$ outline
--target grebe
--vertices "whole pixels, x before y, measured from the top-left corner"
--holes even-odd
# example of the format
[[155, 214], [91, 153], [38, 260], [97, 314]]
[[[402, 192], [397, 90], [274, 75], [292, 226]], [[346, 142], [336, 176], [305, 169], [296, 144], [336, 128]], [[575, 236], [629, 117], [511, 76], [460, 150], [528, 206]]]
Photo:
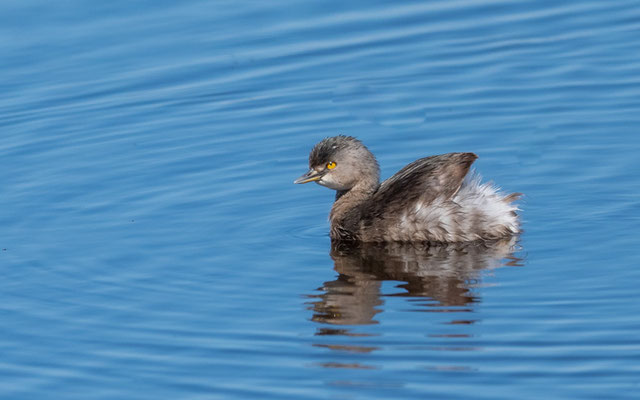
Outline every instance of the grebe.
[[330, 213], [330, 236], [333, 240], [371, 242], [465, 242], [479, 240], [495, 240], [519, 233], [518, 207], [512, 203], [520, 197], [520, 193], [505, 195], [490, 183], [481, 183], [479, 177], [473, 174], [467, 176], [470, 166], [478, 157], [473, 153], [451, 153], [422, 158], [409, 164], [384, 182], [379, 183], [379, 166], [374, 156], [360, 141], [353, 137], [340, 135], [326, 138], [314, 146], [309, 157], [309, 171], [294, 182], [298, 184], [313, 182], [337, 191], [335, 200]]

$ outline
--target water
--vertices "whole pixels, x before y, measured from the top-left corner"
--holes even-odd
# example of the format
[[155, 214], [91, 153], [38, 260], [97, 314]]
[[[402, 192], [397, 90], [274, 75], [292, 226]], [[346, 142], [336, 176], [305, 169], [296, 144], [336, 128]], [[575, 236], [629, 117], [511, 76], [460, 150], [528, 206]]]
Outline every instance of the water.
[[[439, 1], [435, 2], [171, 2], [82, 2], [4, 1], [0, 6], [0, 179], [3, 185], [0, 200], [0, 318], [0, 398], [120, 399], [197, 398], [349, 399], [416, 398], [504, 399], [523, 398], [635, 398], [640, 388], [639, 204], [637, 155], [640, 143], [640, 8], [636, 1], [574, 2]], [[516, 247], [449, 249], [391, 248], [331, 249], [326, 218], [334, 195], [323, 187], [290, 183], [305, 170], [308, 151], [322, 137], [339, 133], [359, 136], [378, 157], [385, 179], [414, 158], [452, 151], [473, 151], [480, 155], [475, 169], [507, 190], [523, 192], [523, 232]]]

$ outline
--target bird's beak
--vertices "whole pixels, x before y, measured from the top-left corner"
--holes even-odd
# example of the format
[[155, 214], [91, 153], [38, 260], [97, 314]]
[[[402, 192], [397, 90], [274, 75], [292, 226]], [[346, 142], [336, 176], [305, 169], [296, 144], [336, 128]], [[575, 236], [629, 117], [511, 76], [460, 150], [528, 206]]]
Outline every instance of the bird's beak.
[[320, 180], [322, 178], [323, 174], [318, 172], [314, 169], [310, 169], [309, 171], [294, 181], [294, 184], [302, 184], [306, 183]]

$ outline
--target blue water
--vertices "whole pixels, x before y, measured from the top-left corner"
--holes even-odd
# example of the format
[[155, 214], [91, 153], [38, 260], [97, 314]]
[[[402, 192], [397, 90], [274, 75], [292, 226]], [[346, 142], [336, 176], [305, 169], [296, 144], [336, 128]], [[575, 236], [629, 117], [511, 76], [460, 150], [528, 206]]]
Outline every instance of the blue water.
[[[152, 1], [141, 2], [11, 1], [0, 2], [0, 322], [0, 397], [8, 399], [267, 399], [540, 399], [637, 398], [640, 387], [640, 201], [640, 4], [636, 1], [554, 1], [310, 2]], [[452, 151], [473, 151], [480, 156], [475, 169], [507, 190], [526, 193], [521, 205], [524, 234], [508, 249], [331, 249], [327, 218], [334, 193], [317, 185], [293, 186], [292, 181], [307, 169], [307, 153], [320, 138], [341, 133], [357, 136], [378, 156], [384, 179], [415, 158]]]

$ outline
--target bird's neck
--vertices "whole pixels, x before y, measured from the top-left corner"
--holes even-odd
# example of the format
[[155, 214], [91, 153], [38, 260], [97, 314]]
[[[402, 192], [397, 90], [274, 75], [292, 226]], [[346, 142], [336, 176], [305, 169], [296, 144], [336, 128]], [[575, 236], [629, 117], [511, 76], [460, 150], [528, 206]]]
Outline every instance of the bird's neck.
[[355, 235], [361, 219], [363, 206], [377, 190], [379, 185], [377, 181], [362, 182], [348, 190], [341, 191], [337, 191], [336, 195], [336, 199], [332, 207], [329, 218], [331, 224], [332, 238], [337, 239], [341, 236], [339, 232], [349, 232]]

